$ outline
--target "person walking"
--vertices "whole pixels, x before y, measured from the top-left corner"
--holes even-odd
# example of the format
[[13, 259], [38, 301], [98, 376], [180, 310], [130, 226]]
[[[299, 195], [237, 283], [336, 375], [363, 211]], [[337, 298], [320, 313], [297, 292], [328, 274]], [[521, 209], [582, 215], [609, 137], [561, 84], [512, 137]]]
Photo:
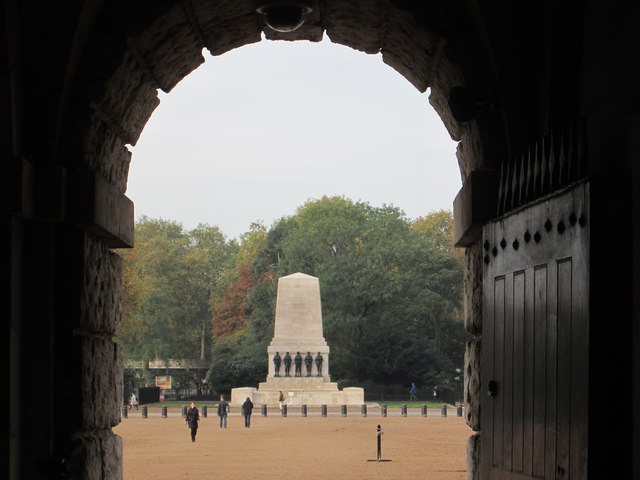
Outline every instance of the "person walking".
[[249, 428], [250, 426], [250, 420], [252, 412], [253, 406], [254, 406], [250, 398], [248, 396], [245, 401], [242, 405], [242, 411], [245, 421], [245, 428]]
[[200, 421], [198, 408], [196, 407], [194, 402], [192, 402], [189, 409], [187, 411], [185, 421], [191, 432], [191, 436], [192, 442], [195, 442], [198, 426], [199, 419]]
[[220, 424], [219, 428], [221, 429], [224, 427], [226, 430], [227, 426], [227, 416], [229, 412], [230, 408], [228, 402], [225, 401], [224, 395], [221, 395], [217, 413], [220, 418]]
[[281, 411], [282, 411], [283, 406], [285, 398], [283, 392], [281, 391], [279, 391], [279, 406]]
[[410, 401], [417, 400], [418, 400], [417, 395], [417, 389], [415, 383], [413, 383], [411, 384], [410, 393]]
[[134, 392], [132, 392], [130, 396], [129, 403], [129, 409], [132, 409], [134, 406], [138, 411], [138, 401]]

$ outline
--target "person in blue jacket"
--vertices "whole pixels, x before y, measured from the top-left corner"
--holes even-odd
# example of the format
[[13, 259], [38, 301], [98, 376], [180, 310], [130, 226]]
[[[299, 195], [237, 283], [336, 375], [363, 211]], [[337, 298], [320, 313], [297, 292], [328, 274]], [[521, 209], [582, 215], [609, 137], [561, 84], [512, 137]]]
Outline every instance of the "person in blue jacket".
[[410, 401], [419, 399], [417, 397], [417, 389], [415, 383], [413, 383], [411, 384], [410, 393]]

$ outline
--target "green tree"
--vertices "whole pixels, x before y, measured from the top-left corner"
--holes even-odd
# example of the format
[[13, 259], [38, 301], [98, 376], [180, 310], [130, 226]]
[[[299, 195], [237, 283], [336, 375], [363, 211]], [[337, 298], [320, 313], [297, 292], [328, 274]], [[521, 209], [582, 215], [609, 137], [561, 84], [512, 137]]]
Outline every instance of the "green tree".
[[180, 223], [143, 217], [136, 223], [136, 248], [129, 252], [123, 252], [125, 285], [125, 327], [118, 338], [124, 347], [125, 358], [147, 362], [157, 358], [166, 361], [170, 359], [206, 359], [210, 349], [210, 325], [212, 298], [221, 297], [225, 278], [233, 268], [237, 246], [234, 242], [228, 242], [218, 228], [202, 224], [193, 230], [185, 232]]
[[[295, 216], [277, 222], [267, 235], [267, 245], [257, 256], [253, 266], [254, 273], [267, 270], [278, 277], [299, 271], [319, 277], [321, 282], [325, 335], [332, 348], [332, 375], [351, 382], [405, 383], [411, 380], [434, 382], [442, 372], [457, 366], [463, 350], [460, 339], [464, 337], [459, 310], [461, 295], [461, 265], [432, 231], [416, 229], [400, 210], [392, 206], [373, 207], [366, 203], [355, 203], [343, 197], [324, 197], [301, 206]], [[255, 304], [248, 328], [255, 322], [265, 326], [267, 314], [273, 319], [273, 302], [266, 302], [266, 296], [275, 296], [275, 287], [263, 285], [260, 289], [249, 289], [249, 303]]]

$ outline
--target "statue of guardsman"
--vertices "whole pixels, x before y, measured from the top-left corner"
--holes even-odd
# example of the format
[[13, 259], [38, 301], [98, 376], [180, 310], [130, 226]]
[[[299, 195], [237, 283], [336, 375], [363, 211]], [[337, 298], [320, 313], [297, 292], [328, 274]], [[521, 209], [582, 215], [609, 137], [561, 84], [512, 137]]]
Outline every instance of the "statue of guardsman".
[[289, 377], [290, 375], [290, 369], [292, 361], [292, 359], [288, 352], [286, 352], [286, 353], [283, 360], [284, 361], [285, 373], [285, 377]]
[[280, 369], [282, 361], [282, 359], [278, 352], [277, 351], [274, 357], [273, 356], [273, 361], [275, 369], [275, 377], [280, 377]]
[[302, 360], [303, 362], [302, 357], [298, 351], [294, 359], [295, 369], [295, 375], [296, 377], [300, 377], [302, 376], [301, 372]]
[[306, 356], [304, 357], [304, 361], [306, 369], [307, 375], [305, 376], [309, 377], [312, 376], [312, 370], [313, 358], [310, 354], [310, 352], [307, 352]]
[[315, 358], [315, 360], [317, 371], [317, 376], [322, 376], [322, 372], [323, 358], [320, 352], [318, 352]]

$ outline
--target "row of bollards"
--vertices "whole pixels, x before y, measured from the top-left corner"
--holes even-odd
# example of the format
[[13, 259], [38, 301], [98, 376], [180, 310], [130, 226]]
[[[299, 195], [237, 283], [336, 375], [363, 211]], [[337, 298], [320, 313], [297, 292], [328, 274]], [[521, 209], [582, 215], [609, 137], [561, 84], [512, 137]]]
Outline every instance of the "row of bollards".
[[[361, 417], [368, 417], [367, 404], [361, 404]], [[281, 408], [281, 417], [287, 417], [288, 411], [288, 406], [284, 403]], [[382, 417], [387, 417], [387, 405], [382, 404], [380, 407], [380, 413]], [[203, 419], [208, 417], [208, 405], [202, 405], [201, 410]], [[308, 416], [308, 405], [301, 405], [301, 414], [304, 418]], [[447, 405], [441, 405], [441, 417], [448, 417], [448, 412]], [[147, 406], [141, 406], [141, 414], [142, 418], [148, 418], [148, 411]], [[407, 405], [401, 405], [401, 417], [407, 417], [408, 410]], [[346, 417], [348, 413], [347, 405], [341, 405], [341, 416]], [[321, 417], [327, 417], [327, 405], [321, 405]], [[128, 406], [122, 406], [122, 418], [128, 418]], [[167, 406], [161, 406], [161, 414], [162, 418], [167, 418]], [[261, 416], [267, 417], [267, 405], [261, 405]], [[421, 410], [421, 416], [427, 417], [427, 405], [422, 405]], [[463, 417], [463, 408], [459, 405], [457, 408], [457, 417]], [[182, 406], [182, 417], [186, 418], [188, 406]]]

